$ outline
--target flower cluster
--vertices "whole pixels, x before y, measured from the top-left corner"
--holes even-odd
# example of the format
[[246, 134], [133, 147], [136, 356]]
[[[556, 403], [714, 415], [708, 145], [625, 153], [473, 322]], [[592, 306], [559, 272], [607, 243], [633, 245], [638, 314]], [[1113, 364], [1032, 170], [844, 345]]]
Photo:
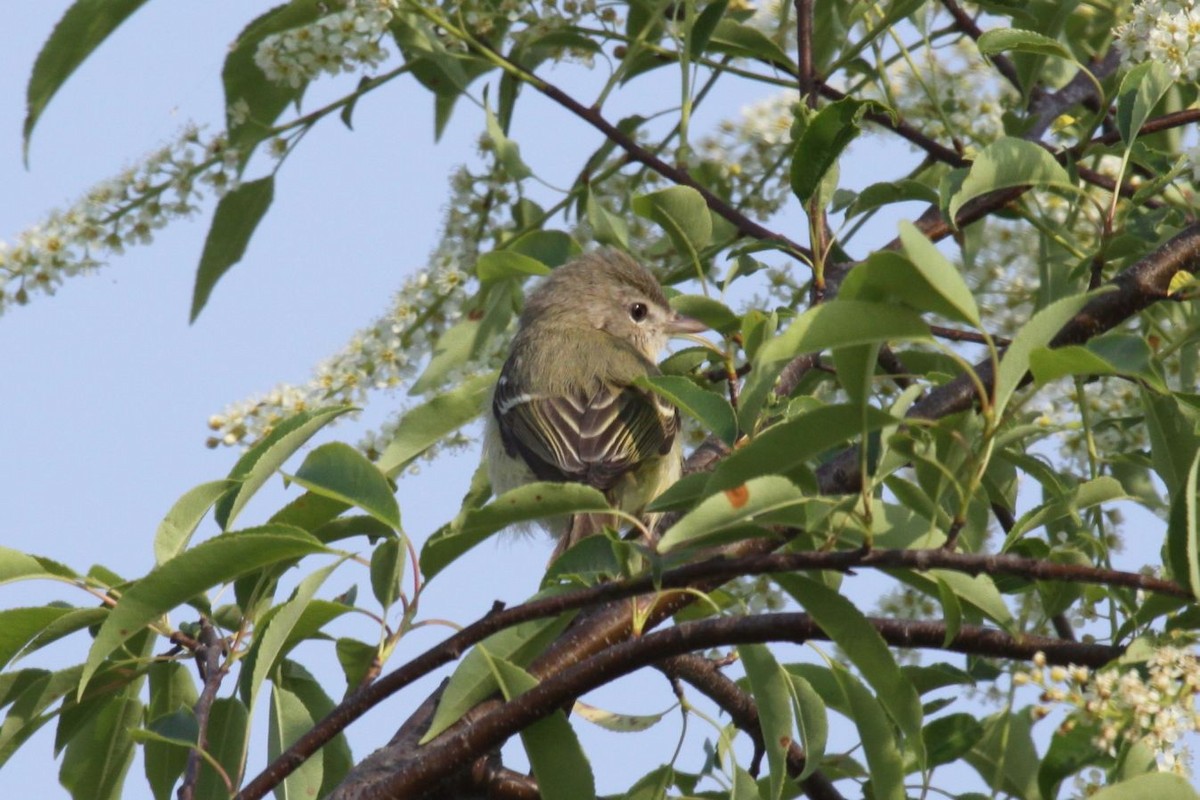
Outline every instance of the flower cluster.
[[1012, 86], [996, 79], [994, 70], [980, 54], [973, 40], [963, 36], [949, 48], [922, 48], [919, 64], [915, 58], [900, 59], [881, 69], [882, 84], [866, 86], [860, 96], [881, 101], [892, 106], [902, 118], [936, 141], [961, 143], [968, 152], [993, 142], [1003, 134], [1003, 111], [1017, 104], [1017, 92]]
[[[280, 384], [264, 394], [237, 401], [209, 419], [209, 446], [248, 444], [267, 434], [278, 422], [299, 411], [333, 403], [363, 404], [371, 391], [396, 388], [413, 380], [443, 333], [463, 316], [463, 307], [475, 280], [464, 268], [474, 264], [490, 236], [499, 238], [508, 225], [498, 217], [513, 192], [499, 165], [479, 175], [461, 167], [452, 178], [443, 235], [426, 268], [409, 277], [393, 297], [388, 310], [354, 335], [339, 352], [317, 366], [308, 381], [300, 385]], [[493, 346], [463, 370], [489, 368], [498, 360], [499, 351]], [[387, 429], [365, 440], [362, 449], [379, 454], [379, 442], [388, 437]], [[462, 374], [447, 376], [449, 382]]]
[[333, 75], [362, 68], [373, 69], [388, 57], [388, 52], [381, 42], [396, 11], [396, 0], [346, 0], [344, 9], [328, 14], [312, 23], [267, 36], [259, 45], [255, 55], [255, 63], [271, 81], [297, 88], [325, 73]]
[[1114, 757], [1122, 743], [1141, 743], [1154, 751], [1161, 769], [1184, 775], [1189, 774], [1190, 754], [1181, 739], [1187, 733], [1200, 732], [1200, 716], [1194, 703], [1200, 688], [1200, 659], [1193, 650], [1167, 645], [1155, 650], [1142, 668], [1104, 670], [1093, 674], [1085, 667], [1053, 667], [1047, 670], [1044, 654], [1037, 653], [1032, 670], [1015, 674], [1014, 679], [1019, 685], [1031, 684], [1043, 689], [1040, 706], [1035, 708], [1035, 715], [1042, 718], [1050, 712], [1049, 703], [1065, 704], [1073, 709], [1066, 724], [1089, 724], [1098, 730], [1095, 745]]
[[1116, 28], [1115, 32], [1124, 64], [1129, 65], [1152, 61], [1165, 65], [1174, 79], [1200, 80], [1200, 9], [1193, 0], [1144, 0], [1134, 7], [1131, 19]]
[[69, 209], [51, 212], [42, 222], [18, 234], [13, 244], [0, 243], [0, 315], [12, 304], [25, 304], [34, 293], [53, 294], [66, 278], [96, 270], [107, 257], [123, 254], [125, 246], [150, 243], [154, 232], [175, 219], [193, 215], [202, 196], [200, 184], [209, 184], [219, 197], [237, 186], [238, 153], [227, 145], [223, 133], [203, 142], [198, 128], [189, 125], [174, 143], [164, 146], [116, 176], [93, 187]]
[[722, 121], [713, 135], [703, 138], [695, 148], [707, 165], [716, 167], [728, 183], [731, 201], [737, 206], [764, 219], [777, 212], [791, 196], [787, 170], [779, 168], [791, 151], [791, 131], [799, 98], [796, 91], [785, 91], [740, 109], [739, 118]]

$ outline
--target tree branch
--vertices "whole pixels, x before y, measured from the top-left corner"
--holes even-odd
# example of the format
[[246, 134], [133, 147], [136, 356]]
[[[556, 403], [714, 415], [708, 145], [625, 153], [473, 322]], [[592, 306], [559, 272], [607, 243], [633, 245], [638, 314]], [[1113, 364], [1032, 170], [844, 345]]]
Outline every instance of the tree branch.
[[[396, 797], [416, 798], [480, 754], [499, 746], [514, 734], [590, 690], [659, 660], [696, 650], [740, 644], [787, 641], [798, 644], [827, 637], [806, 613], [781, 613], [746, 617], [722, 617], [689, 622], [618, 643], [589, 658], [566, 666], [525, 693], [507, 702], [485, 703], [487, 712], [464, 719], [429, 743], [408, 753], [386, 753], [391, 770], [379, 780], [384, 771], [369, 766], [370, 781], [359, 780], [353, 772], [331, 796], [331, 800], [372, 800]], [[901, 647], [942, 649], [1003, 658], [1032, 659], [1035, 653], [1044, 653], [1047, 663], [1099, 667], [1119, 656], [1123, 648], [1061, 641], [1045, 637], [1024, 636], [1019, 639], [997, 630], [966, 626], [946, 645], [947, 628], [943, 623], [869, 619], [886, 642]], [[377, 751], [362, 766], [381, 755]]]

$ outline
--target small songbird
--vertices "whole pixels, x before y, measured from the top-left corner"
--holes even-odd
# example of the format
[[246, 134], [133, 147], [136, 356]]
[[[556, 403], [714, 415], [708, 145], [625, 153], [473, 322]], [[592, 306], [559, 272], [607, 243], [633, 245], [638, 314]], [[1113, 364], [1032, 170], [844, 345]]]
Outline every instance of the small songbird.
[[[672, 311], [654, 275], [627, 255], [612, 249], [589, 253], [552, 271], [528, 297], [510, 351], [494, 390], [484, 443], [491, 485], [496, 494], [536, 480], [583, 483], [602, 491], [612, 507], [638, 515], [649, 501], [679, 478], [681, 467], [678, 411], [670, 402], [633, 382], [639, 377], [660, 374], [655, 361], [671, 335], [705, 330], [704, 324]], [[541, 523], [558, 541], [552, 560], [586, 536], [618, 523], [614, 515], [579, 514]]]

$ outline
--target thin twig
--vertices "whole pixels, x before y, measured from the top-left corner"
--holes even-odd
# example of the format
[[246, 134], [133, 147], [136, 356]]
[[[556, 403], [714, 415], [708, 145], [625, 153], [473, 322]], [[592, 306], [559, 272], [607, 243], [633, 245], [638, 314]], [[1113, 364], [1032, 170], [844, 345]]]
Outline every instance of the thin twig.
[[[183, 779], [177, 794], [178, 800], [193, 800], [203, 761], [200, 751], [208, 751], [208, 727], [212, 706], [227, 669], [224, 664], [225, 641], [207, 617], [200, 618], [199, 646], [194, 649], [198, 671], [203, 682], [203, 689], [193, 709], [199, 731], [196, 746], [189, 751]], [[228, 776], [222, 776], [228, 784]]]

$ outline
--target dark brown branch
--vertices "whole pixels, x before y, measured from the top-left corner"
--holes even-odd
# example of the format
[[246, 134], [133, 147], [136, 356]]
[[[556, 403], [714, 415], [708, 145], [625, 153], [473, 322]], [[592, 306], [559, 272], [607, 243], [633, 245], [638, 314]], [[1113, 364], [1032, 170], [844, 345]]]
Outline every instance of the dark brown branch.
[[[1178, 584], [1140, 574], [1002, 555], [980, 555], [931, 550], [892, 550], [780, 553], [758, 552], [776, 547], [779, 541], [756, 539], [738, 543], [732, 557], [719, 556], [666, 571], [657, 582], [650, 576], [604, 584], [528, 603], [492, 613], [381, 678], [378, 682], [346, 699], [256, 777], [237, 796], [243, 800], [259, 798], [348, 725], [382, 700], [438, 667], [459, 657], [467, 648], [491, 634], [521, 622], [643, 594], [639, 613], [649, 620], [648, 627], [692, 601], [691, 594], [654, 591], [656, 586], [664, 590], [693, 587], [705, 590], [738, 576], [800, 570], [907, 569], [949, 569], [969, 574], [1010, 575], [1032, 579], [1115, 585], [1189, 598], [1191, 594]], [[531, 664], [528, 670], [537, 677], [548, 677], [630, 635], [631, 604], [616, 603], [592, 612], [584, 625], [577, 623]]]
[[795, 0], [794, 5], [797, 16], [796, 22], [797, 30], [797, 74], [799, 94], [811, 110], [816, 108], [816, 89], [817, 83], [812, 54], [812, 41], [814, 25], [813, 12], [813, 0]]
[[[1183, 126], [1200, 120], [1200, 109], [1193, 108], [1169, 113], [1146, 121], [1138, 131], [1138, 135], [1147, 135]], [[1080, 149], [1093, 145], [1112, 145], [1122, 140], [1119, 130], [1113, 130], [1082, 144]]]
[[481, 43], [474, 43], [475, 47], [486, 50], [488, 55], [503, 62], [511, 72], [548, 98], [594, 127], [624, 151], [633, 160], [642, 164], [676, 184], [691, 187], [700, 193], [710, 209], [728, 221], [744, 236], [781, 245], [785, 251], [805, 262], [811, 261], [811, 251], [780, 233], [770, 230], [746, 216], [692, 177], [685, 169], [667, 163], [639, 144], [612, 124], [597, 109], [585, 106], [553, 84], [523, 68], [500, 53]]
[[208, 750], [208, 727], [212, 706], [223, 679], [228, 670], [224, 665], [225, 641], [207, 617], [201, 617], [198, 647], [194, 651], [198, 671], [203, 682], [203, 688], [194, 708], [194, 712], [199, 732], [196, 747], [189, 750], [183, 779], [177, 793], [178, 800], [193, 800], [203, 760], [199, 752]]
[[[655, 667], [673, 679], [682, 679], [694, 687], [728, 713], [734, 724], [751, 738], [758, 750], [764, 748], [757, 704], [752, 697], [721, 672], [713, 661], [695, 654], [686, 654], [672, 657], [656, 663]], [[800, 784], [811, 800], [845, 800], [826, 776], [817, 770]], [[795, 742], [791, 742], [787, 752], [787, 773], [794, 778], [801, 774], [805, 766], [804, 750]]]
[[[586, 692], [664, 658], [708, 648], [773, 641], [798, 643], [827, 638], [807, 613], [780, 613], [746, 617], [722, 617], [689, 622], [617, 643], [588, 659], [571, 663], [513, 700], [492, 705], [488, 712], [460, 722], [428, 744], [408, 753], [388, 753], [387, 759], [392, 769], [380, 780], [361, 781], [352, 776], [331, 796], [331, 800], [371, 800], [397, 797], [416, 798], [478, 755], [500, 745], [513, 735]], [[899, 647], [943, 649], [1002, 658], [1029, 659], [1041, 651], [1049, 664], [1101, 667], [1120, 655], [1123, 648], [1061, 641], [1045, 637], [1022, 636], [1019, 640], [1001, 631], [964, 625], [947, 646], [944, 623], [870, 619], [871, 623], [887, 642]], [[372, 778], [383, 775], [380, 769], [368, 768]]]
[[[980, 333], [973, 331], [968, 331], [936, 325], [929, 325], [930, 331], [936, 337], [958, 342], [970, 342], [983, 345], [987, 343], [987, 338]], [[1003, 348], [1011, 344], [1010, 340], [1004, 337], [993, 336], [991, 341], [998, 347]]]

